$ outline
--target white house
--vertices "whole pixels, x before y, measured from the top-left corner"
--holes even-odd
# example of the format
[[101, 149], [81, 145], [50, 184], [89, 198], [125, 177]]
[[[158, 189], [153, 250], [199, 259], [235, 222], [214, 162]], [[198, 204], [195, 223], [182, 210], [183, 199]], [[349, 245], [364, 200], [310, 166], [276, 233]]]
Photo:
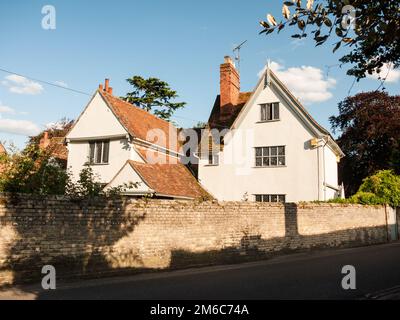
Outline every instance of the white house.
[[240, 77], [230, 57], [225, 57], [225, 61], [220, 68], [220, 93], [217, 97], [208, 122], [207, 129], [203, 135], [200, 143], [198, 177], [201, 184], [214, 196], [220, 200], [244, 200], [270, 202], [292, 202], [330, 199], [339, 196], [341, 189], [338, 183], [338, 163], [344, 154], [326, 129], [320, 126], [270, 69], [267, 69], [252, 92], [240, 92]]
[[72, 173], [75, 180], [79, 180], [79, 173], [88, 163], [106, 188], [119, 186], [125, 183], [138, 183], [138, 187], [127, 190], [126, 194], [137, 196], [152, 195], [161, 198], [193, 199], [208, 195], [199, 184], [191, 173], [181, 162], [182, 155], [179, 150], [181, 149], [178, 140], [178, 130], [171, 124], [153, 115], [114, 96], [107, 78], [104, 87], [100, 85], [88, 104], [66, 136], [66, 140], [68, 151], [68, 160], [67, 164]]

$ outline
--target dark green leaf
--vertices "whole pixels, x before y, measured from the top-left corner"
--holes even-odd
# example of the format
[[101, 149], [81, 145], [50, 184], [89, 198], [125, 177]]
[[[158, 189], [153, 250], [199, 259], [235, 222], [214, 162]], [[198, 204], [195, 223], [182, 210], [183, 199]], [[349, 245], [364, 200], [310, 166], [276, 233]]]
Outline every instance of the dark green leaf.
[[338, 50], [341, 45], [341, 42], [338, 42], [335, 46], [333, 50], [333, 52], [337, 52], [335, 51]]
[[330, 19], [326, 17], [323, 22], [324, 22], [324, 23], [327, 27], [331, 27], [332, 25], [332, 23]]
[[343, 33], [341, 29], [340, 28], [336, 28], [335, 33], [336, 31], [337, 36], [342, 37], [343, 37]]

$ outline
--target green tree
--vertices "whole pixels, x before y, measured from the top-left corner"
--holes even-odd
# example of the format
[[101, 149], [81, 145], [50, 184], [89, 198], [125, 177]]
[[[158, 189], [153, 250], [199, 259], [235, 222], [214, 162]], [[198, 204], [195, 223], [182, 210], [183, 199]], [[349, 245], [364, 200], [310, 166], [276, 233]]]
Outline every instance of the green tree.
[[134, 76], [126, 81], [135, 88], [132, 92], [127, 93], [125, 97], [121, 97], [122, 99], [147, 111], [165, 120], [169, 121], [174, 112], [179, 109], [183, 108], [186, 104], [185, 102], [171, 102], [179, 97], [176, 92], [169, 87], [169, 84], [156, 78], [151, 78], [145, 79], [139, 76]]
[[337, 141], [346, 156], [341, 161], [339, 165], [339, 174], [340, 180], [344, 182], [346, 195], [350, 196], [357, 191], [363, 179], [375, 173], [376, 171], [386, 169], [393, 169], [398, 174], [400, 174], [400, 96], [389, 96], [386, 92], [375, 91], [373, 92], [361, 93], [351, 97], [346, 98], [344, 101], [339, 103], [339, 115], [330, 117], [330, 121], [334, 132], [341, 133]]
[[3, 154], [0, 158], [0, 165], [2, 169], [0, 173], [0, 192], [22, 193], [41, 194], [64, 194], [66, 186], [69, 180], [69, 175], [64, 169], [45, 152], [41, 150], [37, 145], [31, 144], [21, 152], [14, 152], [10, 154]]
[[377, 205], [382, 204], [387, 204], [393, 207], [400, 207], [400, 176], [395, 174], [392, 170], [381, 170], [375, 174], [363, 180], [363, 182], [359, 189], [357, 193], [351, 197], [350, 202], [356, 203]]
[[74, 120], [69, 119], [65, 117], [61, 119], [56, 123], [51, 125], [44, 131], [43, 131], [37, 135], [29, 138], [28, 145], [31, 144], [39, 145], [40, 141], [43, 137], [46, 130], [49, 134], [49, 138], [58, 137], [65, 137], [68, 132], [71, 128], [74, 122]]
[[[330, 38], [335, 37], [334, 53], [342, 44], [351, 48], [349, 53], [339, 58], [342, 64], [349, 63], [354, 66], [346, 73], [360, 79], [375, 72], [380, 73], [382, 67], [386, 64], [394, 68], [400, 67], [400, 13], [398, 0], [334, 0], [318, 1], [310, 0], [306, 1], [294, 0], [292, 1], [284, 1], [282, 10], [283, 20], [278, 23], [272, 14], [267, 14], [267, 21], [260, 22], [263, 29], [260, 33], [269, 35], [275, 31], [279, 32], [287, 26], [293, 26], [299, 30], [291, 37], [300, 39], [308, 36], [307, 31], [310, 31], [317, 46], [323, 44]], [[355, 24], [351, 23], [347, 5], [353, 6], [351, 12], [355, 17]], [[384, 74], [380, 78], [385, 78], [388, 74]]]

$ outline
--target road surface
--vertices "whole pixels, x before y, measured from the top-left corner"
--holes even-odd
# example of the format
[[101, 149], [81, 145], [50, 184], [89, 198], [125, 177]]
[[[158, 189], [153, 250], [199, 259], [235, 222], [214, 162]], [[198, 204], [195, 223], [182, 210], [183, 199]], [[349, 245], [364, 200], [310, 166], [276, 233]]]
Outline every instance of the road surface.
[[[18, 287], [0, 293], [0, 299], [165, 299], [272, 299], [358, 299], [370, 294], [380, 298], [400, 298], [400, 241], [395, 243], [366, 247], [308, 252], [277, 257], [270, 260], [231, 265], [207, 267], [167, 272], [163, 272], [105, 279], [87, 280], [74, 283], [57, 283], [57, 289], [52, 291], [40, 290], [38, 286]], [[344, 290], [341, 285], [344, 276], [341, 272], [344, 265], [353, 265], [356, 270], [356, 290]]]

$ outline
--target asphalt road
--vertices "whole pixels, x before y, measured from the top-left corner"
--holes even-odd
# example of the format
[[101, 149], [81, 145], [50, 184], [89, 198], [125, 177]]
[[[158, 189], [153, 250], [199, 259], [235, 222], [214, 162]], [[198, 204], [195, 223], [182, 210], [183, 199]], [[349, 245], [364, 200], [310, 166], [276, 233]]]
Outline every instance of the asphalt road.
[[[35, 287], [22, 287], [0, 293], [0, 298], [27, 299], [161, 299], [165, 300], [176, 299], [182, 300], [189, 299], [357, 299], [378, 291], [391, 289], [391, 297], [400, 297], [392, 288], [400, 286], [400, 242], [389, 244], [358, 248], [318, 251], [281, 256], [270, 260], [242, 264], [199, 268], [184, 270], [104, 279], [88, 280], [77, 283], [57, 284], [57, 289], [52, 291], [39, 290]], [[341, 272], [343, 265], [353, 265], [356, 270], [356, 290], [343, 290], [341, 283], [344, 276]]]

